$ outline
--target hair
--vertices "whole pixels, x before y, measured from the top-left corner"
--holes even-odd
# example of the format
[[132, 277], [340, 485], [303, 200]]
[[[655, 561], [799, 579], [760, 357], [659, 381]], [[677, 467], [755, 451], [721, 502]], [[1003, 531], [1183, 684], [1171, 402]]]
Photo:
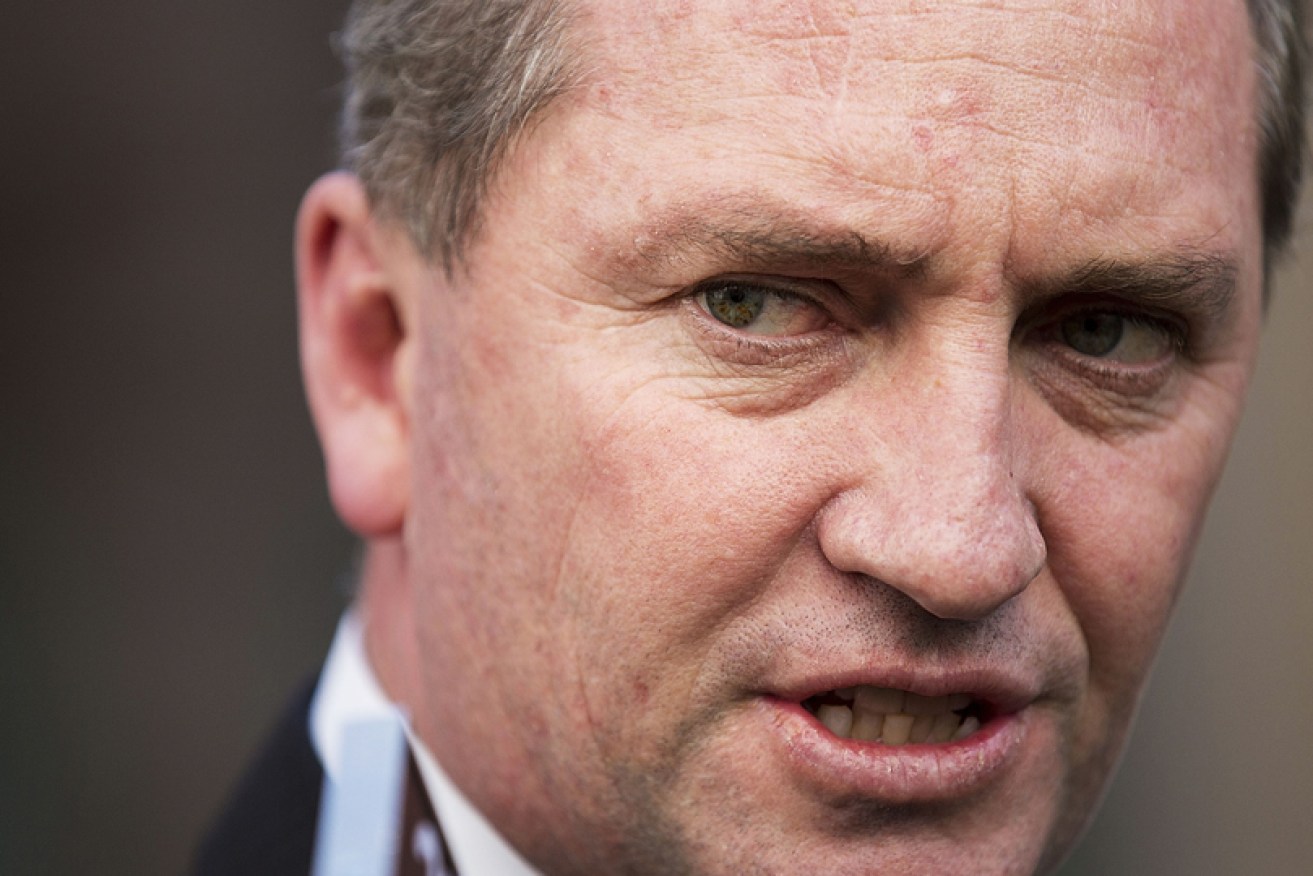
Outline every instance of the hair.
[[1305, 115], [1306, 86], [1304, 76], [1308, 51], [1303, 0], [1247, 0], [1259, 79], [1258, 120], [1260, 138], [1258, 168], [1265, 260], [1269, 266], [1287, 245], [1292, 233], [1302, 177], [1306, 146]]
[[[553, 100], [579, 82], [578, 52], [570, 47], [571, 10], [566, 0], [354, 0], [338, 44], [349, 74], [340, 137], [344, 165], [360, 177], [376, 210], [403, 223], [419, 249], [451, 271], [480, 225], [482, 200], [503, 156], [524, 129]], [[1285, 248], [1293, 229], [1305, 151], [1305, 40], [1303, 0], [1247, 0], [1259, 80], [1258, 117], [1260, 140], [1257, 172], [1260, 189], [1265, 260], [1269, 263]]]
[[354, 0], [338, 43], [348, 74], [340, 134], [343, 164], [359, 176], [376, 211], [405, 225], [419, 250], [450, 270], [479, 226], [481, 202], [500, 162], [516, 138], [550, 101], [573, 85], [576, 59], [568, 49], [569, 17], [561, 0]]

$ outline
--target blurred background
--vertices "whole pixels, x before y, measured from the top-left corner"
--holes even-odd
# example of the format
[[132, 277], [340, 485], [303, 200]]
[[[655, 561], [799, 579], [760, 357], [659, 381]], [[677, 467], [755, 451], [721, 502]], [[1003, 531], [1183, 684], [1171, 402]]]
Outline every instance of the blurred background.
[[[332, 136], [339, 72], [329, 41], [347, 2], [226, 0], [222, 2], [12, 3], [0, 32], [0, 726], [0, 874], [175, 874], [294, 686], [317, 668], [345, 599], [354, 545], [332, 516], [297, 375], [291, 264], [291, 226], [300, 193], [333, 162]], [[1313, 848], [1313, 455], [1313, 221], [1301, 221], [1301, 253], [1282, 269], [1252, 402], [1130, 749], [1103, 811], [1065, 874], [1290, 874], [1306, 872]]]

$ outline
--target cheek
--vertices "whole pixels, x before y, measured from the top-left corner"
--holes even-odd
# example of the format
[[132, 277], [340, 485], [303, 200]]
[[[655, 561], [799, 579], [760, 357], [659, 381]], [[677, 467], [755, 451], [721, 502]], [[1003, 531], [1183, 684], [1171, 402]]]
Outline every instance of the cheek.
[[700, 705], [713, 706], [754, 673], [734, 644], [753, 622], [752, 606], [778, 579], [826, 495], [824, 466], [810, 465], [802, 430], [787, 423], [733, 418], [718, 409], [652, 392], [632, 395], [587, 441], [588, 476], [574, 512], [574, 522], [561, 569], [561, 597], [577, 635], [580, 665], [592, 668], [585, 680], [617, 720], [616, 730], [636, 746], [644, 736], [642, 726], [668, 721], [674, 711], [696, 712]]
[[[824, 472], [810, 463], [799, 424], [732, 417], [717, 403], [688, 397], [688, 382], [634, 366], [634, 362], [661, 362], [662, 349], [611, 349], [605, 338], [588, 336], [588, 355], [572, 355], [513, 316], [506, 331], [460, 323], [460, 308], [451, 308], [444, 337], [426, 345], [415, 390], [421, 400], [410, 547], [425, 587], [423, 613], [446, 639], [431, 642], [435, 664], [484, 666], [490, 653], [499, 655], [497, 675], [486, 673], [485, 686], [512, 687], [523, 718], [566, 731], [565, 745], [587, 736], [628, 735], [648, 721], [668, 721], [697, 686], [710, 700], [714, 682], [698, 687], [715, 635], [764, 588], [824, 498]], [[489, 710], [476, 690], [460, 704], [449, 698], [441, 709]]]
[[[426, 334], [416, 361], [412, 494], [405, 535], [425, 668], [431, 675], [426, 689], [442, 693], [430, 706], [436, 725], [452, 726], [461, 721], [511, 727], [505, 737], [541, 735], [542, 717], [555, 707], [563, 714], [574, 713], [557, 705], [569, 692], [551, 685], [563, 670], [550, 645], [559, 633], [552, 616], [556, 579], [582, 466], [574, 420], [561, 415], [570, 410], [555, 388], [559, 383], [524, 322], [482, 310], [458, 301], [425, 314]], [[431, 298], [445, 305], [438, 295], [459, 295], [460, 291], [443, 289]], [[542, 710], [523, 708], [541, 702]]]
[[1069, 438], [1073, 450], [1062, 458], [1063, 475], [1051, 479], [1057, 486], [1043, 503], [1050, 567], [1081, 629], [1090, 654], [1090, 680], [1094, 693], [1110, 699], [1112, 707], [1130, 707], [1143, 682], [1180, 589], [1208, 499], [1221, 466], [1225, 441], [1205, 434], [1196, 435], [1174, 423], [1160, 433], [1137, 436], [1118, 446], [1082, 436]]

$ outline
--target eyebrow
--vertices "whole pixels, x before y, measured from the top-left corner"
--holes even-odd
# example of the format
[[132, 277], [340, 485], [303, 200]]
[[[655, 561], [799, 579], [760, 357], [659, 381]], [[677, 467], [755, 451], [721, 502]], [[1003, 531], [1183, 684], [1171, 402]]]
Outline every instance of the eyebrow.
[[1066, 295], [1081, 296], [1109, 295], [1123, 298], [1148, 306], [1193, 313], [1210, 320], [1219, 320], [1230, 310], [1236, 295], [1238, 268], [1234, 259], [1221, 253], [1180, 249], [1163, 257], [1139, 260], [1093, 259], [1058, 277], [1030, 285], [1028, 298], [1048, 299]]
[[[746, 270], [792, 269], [802, 271], [819, 268], [854, 273], [883, 273], [903, 279], [918, 280], [933, 274], [937, 259], [929, 249], [914, 249], [871, 236], [841, 222], [829, 223], [811, 213], [772, 199], [765, 201], [735, 192], [699, 204], [681, 204], [657, 214], [635, 231], [633, 250], [625, 260], [657, 270], [685, 263], [712, 264]], [[1066, 270], [1030, 281], [1013, 276], [1013, 283], [1023, 301], [1037, 302], [1067, 296], [1115, 296], [1150, 307], [1191, 314], [1205, 320], [1219, 321], [1230, 311], [1237, 294], [1238, 265], [1233, 255], [1201, 248], [1183, 247], [1175, 250], [1138, 256], [1095, 257]]]
[[651, 267], [669, 266], [693, 258], [750, 269], [788, 266], [886, 272], [909, 278], [924, 276], [928, 254], [901, 248], [846, 226], [825, 226], [809, 215], [790, 215], [790, 211], [724, 207], [723, 202], [713, 223], [706, 218], [707, 212], [679, 208], [648, 222], [635, 238], [636, 260]]

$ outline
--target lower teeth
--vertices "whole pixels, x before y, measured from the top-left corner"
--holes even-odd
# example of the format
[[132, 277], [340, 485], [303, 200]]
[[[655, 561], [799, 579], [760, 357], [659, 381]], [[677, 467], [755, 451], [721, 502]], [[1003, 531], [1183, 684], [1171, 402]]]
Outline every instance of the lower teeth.
[[854, 709], [847, 705], [827, 703], [810, 709], [820, 722], [837, 737], [856, 741], [877, 742], [893, 746], [908, 744], [956, 742], [964, 739], [979, 730], [981, 723], [975, 715], [962, 716], [953, 712], [936, 715], [911, 715], [903, 713], [884, 714]]

